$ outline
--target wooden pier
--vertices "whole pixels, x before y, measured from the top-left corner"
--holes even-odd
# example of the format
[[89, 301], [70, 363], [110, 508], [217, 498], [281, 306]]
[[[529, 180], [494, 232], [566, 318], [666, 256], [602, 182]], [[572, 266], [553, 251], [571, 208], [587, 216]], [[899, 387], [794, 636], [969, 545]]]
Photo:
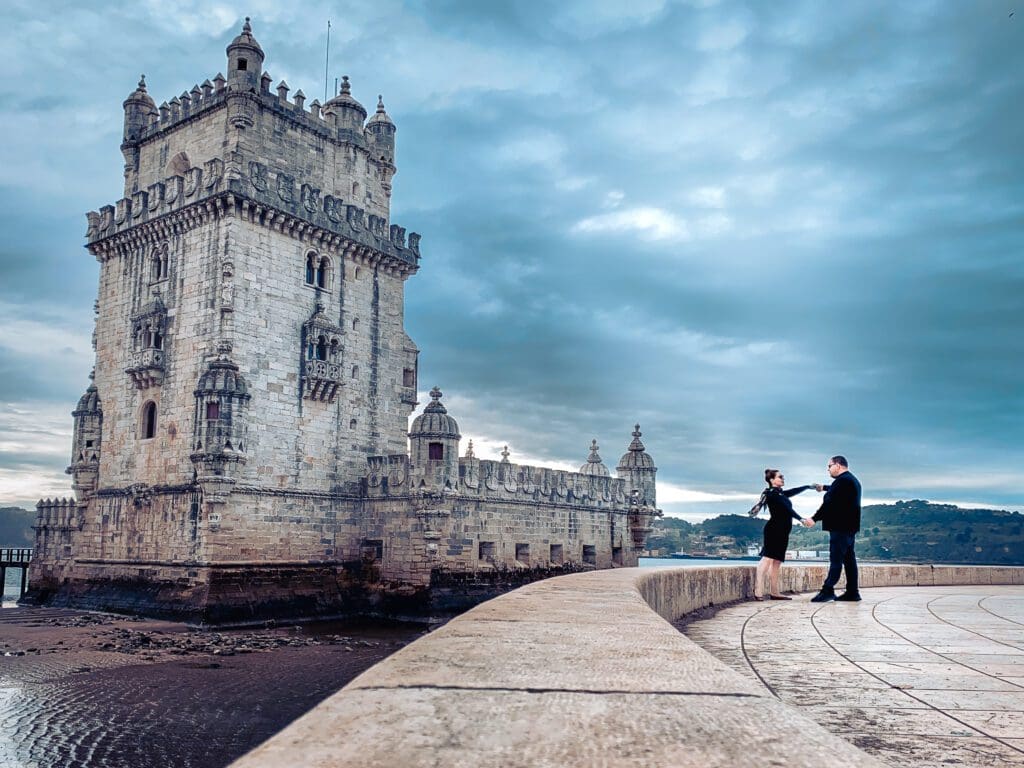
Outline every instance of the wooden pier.
[[0, 594], [2, 594], [8, 568], [17, 568], [21, 570], [19, 600], [24, 596], [27, 586], [28, 570], [31, 560], [33, 550], [29, 548], [0, 548]]

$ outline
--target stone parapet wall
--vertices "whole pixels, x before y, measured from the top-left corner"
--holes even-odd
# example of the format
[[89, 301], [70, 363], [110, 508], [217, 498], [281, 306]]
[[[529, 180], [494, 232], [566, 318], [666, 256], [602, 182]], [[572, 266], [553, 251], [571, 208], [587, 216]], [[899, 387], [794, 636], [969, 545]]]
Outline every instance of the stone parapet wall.
[[[566, 576], [532, 584], [478, 606], [371, 668], [334, 696], [234, 764], [232, 768], [275, 768], [283, 764], [313, 768], [347, 766], [479, 768], [529, 766], [691, 766], [703, 768], [760, 768], [766, 765], [812, 768], [828, 765], [880, 768], [883, 764], [789, 707], [697, 646], [668, 623], [688, 611], [747, 597], [753, 584], [754, 566], [685, 569], [621, 569]], [[1024, 567], [862, 566], [862, 586], [986, 584], [1024, 584]], [[782, 570], [783, 588], [816, 589], [824, 576], [825, 566], [788, 566]]]

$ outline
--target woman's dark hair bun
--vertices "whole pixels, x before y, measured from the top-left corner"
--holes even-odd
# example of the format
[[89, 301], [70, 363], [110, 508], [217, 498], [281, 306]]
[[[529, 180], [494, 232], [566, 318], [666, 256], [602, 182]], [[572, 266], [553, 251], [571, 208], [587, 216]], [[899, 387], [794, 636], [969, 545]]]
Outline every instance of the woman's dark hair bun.
[[765, 478], [766, 483], [770, 483], [773, 478], [781, 471], [777, 469], [766, 468], [764, 472]]

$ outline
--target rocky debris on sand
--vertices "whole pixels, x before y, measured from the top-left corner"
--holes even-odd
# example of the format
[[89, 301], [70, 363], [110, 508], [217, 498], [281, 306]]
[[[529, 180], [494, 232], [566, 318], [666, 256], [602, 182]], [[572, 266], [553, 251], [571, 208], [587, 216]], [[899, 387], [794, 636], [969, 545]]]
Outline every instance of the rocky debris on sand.
[[160, 653], [172, 655], [189, 655], [198, 654], [224, 656], [274, 650], [287, 647], [340, 646], [347, 651], [352, 651], [356, 647], [379, 647], [381, 642], [336, 635], [290, 636], [279, 633], [259, 632], [233, 633], [194, 629], [186, 633], [166, 633], [158, 631], [143, 631], [126, 628], [116, 628], [95, 636], [99, 641], [98, 650], [130, 654], [145, 654], [150, 657]]

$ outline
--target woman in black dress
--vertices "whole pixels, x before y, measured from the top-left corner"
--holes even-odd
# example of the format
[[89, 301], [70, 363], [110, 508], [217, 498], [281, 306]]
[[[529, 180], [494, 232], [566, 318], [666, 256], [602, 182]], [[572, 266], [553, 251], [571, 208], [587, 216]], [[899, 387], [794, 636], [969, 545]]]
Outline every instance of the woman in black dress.
[[[807, 521], [796, 513], [789, 498], [811, 488], [806, 485], [783, 491], [784, 477], [779, 469], [765, 469], [765, 479], [768, 485], [755, 510], [767, 506], [770, 516], [763, 530], [763, 546], [760, 553], [761, 559], [757, 567], [754, 591], [756, 600], [788, 600], [792, 598], [779, 594], [779, 576], [780, 566], [785, 559], [793, 518], [806, 525]], [[763, 585], [766, 575], [769, 587], [767, 597], [764, 592]]]

